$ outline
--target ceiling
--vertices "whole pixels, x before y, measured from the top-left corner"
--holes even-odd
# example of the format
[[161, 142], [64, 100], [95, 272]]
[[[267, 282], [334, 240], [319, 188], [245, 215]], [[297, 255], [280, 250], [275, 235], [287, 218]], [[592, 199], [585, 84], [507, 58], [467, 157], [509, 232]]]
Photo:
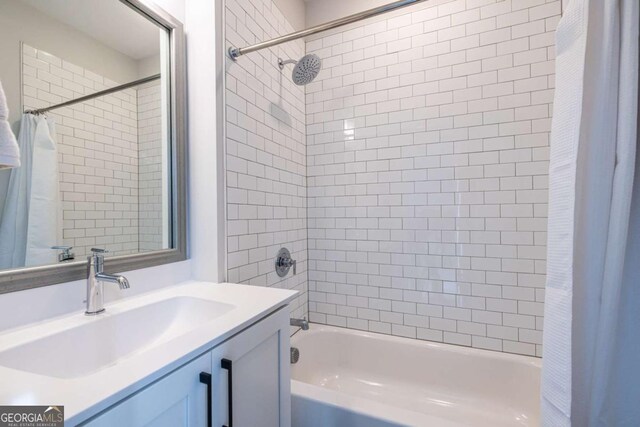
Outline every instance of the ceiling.
[[55, 19], [84, 33], [110, 47], [136, 60], [158, 55], [159, 51], [159, 27], [118, 0], [21, 0], [24, 2]]

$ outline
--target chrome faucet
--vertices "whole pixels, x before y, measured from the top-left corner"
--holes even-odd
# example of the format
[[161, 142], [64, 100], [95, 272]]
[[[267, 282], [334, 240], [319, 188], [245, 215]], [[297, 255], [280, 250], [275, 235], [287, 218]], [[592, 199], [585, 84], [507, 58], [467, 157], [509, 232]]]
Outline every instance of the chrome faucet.
[[66, 246], [60, 245], [58, 246], [52, 246], [51, 249], [57, 250], [61, 250], [62, 252], [58, 254], [58, 258], [59, 262], [62, 262], [71, 261], [75, 259], [75, 254], [70, 251], [74, 248], [71, 246]]
[[301, 319], [291, 318], [290, 321], [290, 326], [299, 327], [303, 330], [308, 330], [309, 328], [309, 323], [306, 319], [306, 318]]
[[109, 252], [105, 249], [91, 248], [92, 255], [88, 257], [87, 268], [87, 290], [86, 309], [85, 314], [90, 316], [97, 315], [105, 311], [104, 304], [104, 282], [117, 283], [120, 289], [129, 289], [129, 281], [123, 276], [110, 275], [103, 272], [104, 266], [104, 253]]

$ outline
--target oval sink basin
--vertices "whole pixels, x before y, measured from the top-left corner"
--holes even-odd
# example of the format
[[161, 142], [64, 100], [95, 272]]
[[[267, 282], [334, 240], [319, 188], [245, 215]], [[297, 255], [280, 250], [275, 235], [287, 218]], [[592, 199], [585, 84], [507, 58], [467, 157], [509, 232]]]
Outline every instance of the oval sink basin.
[[57, 378], [74, 378], [89, 375], [112, 365], [125, 358], [184, 334], [206, 322], [227, 313], [235, 307], [229, 304], [187, 296], [177, 296], [119, 312], [109, 312], [93, 317], [86, 317], [86, 323], [54, 333], [0, 352], [0, 365], [9, 368]]

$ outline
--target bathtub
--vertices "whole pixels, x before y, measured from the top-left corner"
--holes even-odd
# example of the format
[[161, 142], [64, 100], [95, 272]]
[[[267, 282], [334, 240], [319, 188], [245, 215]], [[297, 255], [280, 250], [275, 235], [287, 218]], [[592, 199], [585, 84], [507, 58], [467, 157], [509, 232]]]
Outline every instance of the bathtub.
[[503, 353], [409, 339], [313, 324], [308, 331], [300, 331], [292, 337], [291, 345], [300, 351], [299, 361], [292, 365], [292, 427], [386, 427], [398, 425], [440, 427], [476, 426], [480, 427], [525, 426], [539, 426], [540, 359]]

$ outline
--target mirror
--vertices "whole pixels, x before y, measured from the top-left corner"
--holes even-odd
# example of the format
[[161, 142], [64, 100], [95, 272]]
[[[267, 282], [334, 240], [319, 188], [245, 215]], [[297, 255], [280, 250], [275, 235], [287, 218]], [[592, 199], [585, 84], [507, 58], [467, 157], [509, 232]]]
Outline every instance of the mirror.
[[[20, 150], [20, 166], [11, 168], [0, 161], [0, 283], [10, 281], [12, 291], [20, 282], [29, 287], [60, 281], [79, 277], [91, 247], [105, 248], [120, 269], [141, 267], [185, 258], [184, 231], [184, 211], [182, 87], [181, 25], [163, 11], [133, 0], [0, 0], [0, 78], [9, 111], [7, 119]], [[0, 133], [0, 155], [9, 143]], [[37, 277], [48, 277], [49, 283], [45, 283]], [[46, 275], [45, 265], [54, 268]]]

